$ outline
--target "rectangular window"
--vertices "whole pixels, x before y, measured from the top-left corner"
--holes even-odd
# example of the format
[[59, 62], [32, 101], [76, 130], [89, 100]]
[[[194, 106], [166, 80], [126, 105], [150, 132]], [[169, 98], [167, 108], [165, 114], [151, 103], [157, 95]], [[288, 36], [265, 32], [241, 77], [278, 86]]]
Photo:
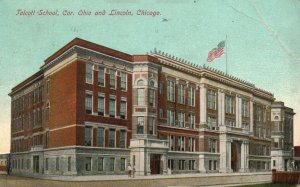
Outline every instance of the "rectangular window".
[[29, 93], [27, 97], [27, 106], [29, 109], [30, 105], [30, 100], [31, 94]]
[[175, 86], [174, 81], [168, 80], [167, 94], [169, 95], [167, 95], [168, 97], [167, 96], [168, 101], [175, 101], [175, 96], [174, 98], [175, 90]]
[[159, 85], [159, 93], [162, 94], [163, 94], [163, 91], [164, 87], [163, 82], [160, 82]]
[[195, 88], [194, 87], [190, 87], [188, 91], [189, 91], [188, 94], [189, 107], [190, 106], [195, 106]]
[[174, 160], [172, 159], [168, 159], [168, 168], [172, 170], [174, 170]]
[[84, 130], [84, 145], [87, 146], [91, 146], [92, 144], [92, 127], [90, 126], [86, 126]]
[[97, 146], [100, 147], [104, 147], [104, 128], [100, 127], [98, 127], [97, 130]]
[[256, 109], [256, 121], [262, 121], [262, 108], [259, 106], [257, 106]]
[[120, 118], [122, 119], [126, 119], [126, 101], [121, 101], [120, 104]]
[[185, 104], [185, 85], [179, 84], [178, 87], [178, 103]]
[[121, 79], [121, 90], [126, 90], [127, 88], [127, 74], [123, 72], [120, 73]]
[[115, 147], [115, 129], [109, 129], [109, 147]]
[[280, 122], [276, 121], [274, 122], [273, 123], [273, 131], [277, 131], [277, 132], [281, 130], [279, 130]]
[[276, 160], [273, 160], [273, 167], [276, 167]]
[[217, 161], [216, 160], [212, 163], [215, 163], [213, 165], [213, 169], [216, 170], [217, 170]]
[[249, 101], [242, 99], [242, 116], [245, 117], [249, 117]]
[[195, 170], [195, 160], [189, 160], [189, 170]]
[[185, 160], [179, 160], [179, 170], [185, 170]]
[[120, 148], [125, 148], [126, 136], [126, 130], [120, 130], [120, 140], [119, 144]]
[[30, 124], [31, 116], [30, 112], [28, 112], [28, 119], [27, 117], [28, 121], [27, 123], [28, 129], [30, 128]]
[[33, 114], [33, 127], [37, 126], [36, 125], [35, 121], [36, 123], [36, 114], [35, 116], [36, 113], [34, 109]]
[[92, 166], [91, 161], [92, 161], [91, 157], [85, 157], [84, 161], [85, 163], [85, 171], [91, 171], [91, 164]]
[[144, 117], [143, 117], [139, 116], [141, 117], [137, 117], [137, 124], [138, 122], [137, 127], [137, 133], [140, 134], [144, 134]]
[[167, 113], [167, 124], [171, 126], [174, 126], [175, 124], [175, 112], [171, 110], [168, 110]]
[[98, 157], [98, 171], [103, 171], [104, 167], [103, 169], [104, 163], [104, 158], [102, 157]]
[[56, 157], [56, 170], [59, 171], [60, 166], [59, 161], [59, 157]]
[[179, 136], [178, 143], [178, 147], [179, 151], [185, 151], [185, 137], [183, 136]]
[[161, 108], [159, 108], [159, 118], [163, 118], [163, 109]]
[[111, 69], [110, 70], [110, 88], [116, 89], [115, 88], [115, 81], [116, 83], [115, 77], [116, 71]]
[[111, 117], [115, 117], [115, 99], [112, 99], [111, 97], [109, 104], [109, 116]]
[[105, 84], [105, 68], [100, 66], [98, 68], [98, 85], [100, 86], [104, 86]]
[[217, 122], [216, 117], [214, 117], [208, 116], [207, 119], [207, 123], [208, 129], [212, 130], [216, 130], [217, 124]]
[[125, 171], [126, 159], [125, 158], [121, 158], [121, 166], [120, 170], [123, 171]]
[[103, 96], [98, 96], [98, 115], [100, 116], [104, 116], [104, 112], [105, 100]]
[[169, 142], [170, 150], [173, 151], [175, 150], [175, 136], [171, 135], [170, 137], [169, 135]]
[[24, 130], [24, 114], [22, 114], [22, 130]]
[[250, 127], [248, 122], [242, 122], [242, 128], [247, 129], [245, 130], [250, 130]]
[[189, 151], [191, 152], [195, 152], [195, 138], [189, 138]]
[[48, 148], [49, 144], [49, 131], [46, 131], [45, 138], [45, 147]]
[[137, 98], [137, 105], [141, 106], [139, 105], [145, 105], [145, 102], [144, 99], [145, 101], [144, 97], [145, 99], [144, 90], [143, 88], [139, 88], [138, 90], [137, 88], [137, 93], [138, 97]]
[[92, 114], [92, 99], [93, 97], [91, 93], [86, 93], [85, 98], [85, 108], [86, 114]]
[[[50, 92], [50, 80], [47, 80], [46, 89], [46, 93], [49, 94]], [[30, 97], [29, 100], [30, 102]]]
[[115, 162], [115, 158], [110, 158], [110, 166], [109, 164], [110, 168], [109, 166], [110, 170], [110, 171], [114, 171], [115, 165], [114, 167]]
[[149, 91], [149, 106], [154, 107], [155, 105], [155, 90], [151, 89]]
[[71, 157], [68, 157], [68, 171], [71, 171]]
[[27, 159], [27, 169], [30, 169], [31, 168], [30, 159]]
[[189, 127], [189, 128], [194, 129], [195, 127], [195, 115], [193, 113], [189, 113], [188, 117]]
[[212, 170], [212, 165], [213, 161], [211, 160], [209, 160], [209, 170]]
[[225, 119], [225, 124], [226, 126], [235, 127], [235, 120], [229, 119]]
[[45, 163], [46, 161], [45, 166], [46, 164], [45, 169], [48, 170], [49, 168], [49, 158], [46, 158]]
[[178, 115], [178, 127], [184, 128], [185, 126], [185, 113], [181, 112], [179, 112]]
[[150, 135], [154, 135], [155, 133], [155, 118], [151, 117], [149, 117], [149, 133]]
[[207, 93], [207, 108], [210, 109], [216, 110], [216, 101], [217, 97], [216, 96], [216, 92], [212, 90], [208, 90]]
[[208, 144], [208, 148], [209, 150], [207, 151], [215, 153], [216, 151], [216, 142], [218, 142], [214, 139], [209, 139], [208, 142], [209, 140]]
[[225, 98], [225, 112], [229, 114], [234, 114], [234, 97], [232, 96], [226, 95]]
[[92, 78], [93, 80], [93, 65], [89, 63], [86, 63], [86, 83], [92, 84], [93, 83]]

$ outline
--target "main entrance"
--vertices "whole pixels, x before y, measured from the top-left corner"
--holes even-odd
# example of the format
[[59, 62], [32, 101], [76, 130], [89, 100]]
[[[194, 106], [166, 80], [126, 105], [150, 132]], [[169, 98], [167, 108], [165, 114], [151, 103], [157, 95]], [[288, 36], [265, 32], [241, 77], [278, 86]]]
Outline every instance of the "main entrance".
[[39, 173], [39, 156], [33, 156], [33, 169], [34, 173]]
[[238, 170], [237, 167], [237, 147], [236, 143], [232, 143], [231, 146], [231, 168], [233, 172], [236, 172]]
[[160, 174], [160, 167], [161, 159], [161, 155], [157, 154], [151, 154], [150, 157], [150, 164], [151, 174]]

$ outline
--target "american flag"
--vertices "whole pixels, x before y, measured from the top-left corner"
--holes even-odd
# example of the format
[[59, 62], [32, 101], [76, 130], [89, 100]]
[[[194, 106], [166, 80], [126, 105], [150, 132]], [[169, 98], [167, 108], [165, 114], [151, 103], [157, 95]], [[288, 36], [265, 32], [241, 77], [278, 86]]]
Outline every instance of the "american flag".
[[213, 48], [213, 49], [209, 51], [207, 60], [208, 62], [212, 62], [215, 58], [219, 58], [223, 53], [224, 55], [225, 50], [224, 49], [225, 45], [225, 41], [221, 41], [217, 46], [217, 48]]

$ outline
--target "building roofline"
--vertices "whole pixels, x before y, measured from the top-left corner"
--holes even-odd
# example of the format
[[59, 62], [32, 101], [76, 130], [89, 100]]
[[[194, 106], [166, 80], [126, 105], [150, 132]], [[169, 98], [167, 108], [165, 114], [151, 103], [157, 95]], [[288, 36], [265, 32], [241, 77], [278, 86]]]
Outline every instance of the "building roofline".
[[[239, 78], [223, 72], [219, 70], [212, 68], [208, 66], [201, 66], [194, 63], [192, 63], [183, 59], [172, 56], [169, 54], [162, 52], [159, 51], [158, 53], [156, 49], [154, 49], [153, 53], [152, 51], [150, 52], [152, 56], [157, 57], [159, 62], [160, 61], [159, 59], [166, 60], [173, 64], [174, 63], [176, 63], [175, 66], [177, 65], [181, 67], [187, 68], [187, 72], [192, 72], [193, 74], [197, 74], [200, 76], [204, 76], [209, 77], [206, 75], [210, 75], [217, 76], [227, 81], [230, 81], [234, 83], [244, 87], [245, 88], [252, 90], [252, 92], [255, 96], [269, 99], [273, 102], [275, 99], [273, 94], [263, 89], [258, 88], [253, 84], [249, 82], [243, 80]], [[172, 65], [173, 68], [179, 69], [177, 68]]]
[[61, 55], [66, 51], [74, 46], [80, 46], [94, 50], [108, 55], [122, 59], [129, 61], [132, 61], [132, 55], [106, 47], [89, 41], [79, 38], [74, 38], [74, 39], [65, 45], [49, 57], [45, 60], [44, 59], [45, 64], [47, 64]]
[[30, 82], [34, 81], [39, 78], [43, 75], [43, 71], [41, 70], [39, 70], [39, 71], [33, 74], [23, 81], [12, 88], [10, 93], [7, 95], [11, 96], [25, 86], [27, 86]]

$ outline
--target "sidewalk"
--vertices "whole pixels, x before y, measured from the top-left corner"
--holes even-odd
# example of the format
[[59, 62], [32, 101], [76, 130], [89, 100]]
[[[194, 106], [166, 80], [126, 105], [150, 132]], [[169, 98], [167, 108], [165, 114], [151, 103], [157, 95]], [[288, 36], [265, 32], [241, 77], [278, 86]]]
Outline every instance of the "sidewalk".
[[0, 177], [0, 186], [11, 187], [30, 187], [34, 186], [53, 187], [60, 187], [65, 186], [80, 187], [84, 186], [99, 187], [114, 187], [118, 186], [127, 187], [163, 187], [182, 186], [186, 187], [221, 186], [234, 186], [258, 184], [271, 183], [271, 172], [261, 172], [259, 173], [215, 173], [207, 174], [209, 173], [187, 174], [161, 175], [139, 176], [134, 177], [136, 178], [130, 178], [126, 175], [112, 175], [76, 176], [44, 176], [40, 175], [30, 176], [19, 176], [13, 175], [7, 176], [7, 175]]
[[104, 181], [125, 180], [141, 180], [146, 179], [144, 180], [159, 179], [168, 179], [189, 178], [201, 178], [214, 177], [239, 176], [264, 175], [269, 174], [271, 177], [271, 172], [255, 172], [253, 173], [204, 173], [184, 174], [160, 175], [139, 176], [132, 177], [128, 177], [128, 175], [102, 175], [82, 176], [54, 176], [34, 175], [26, 176], [24, 177], [29, 177], [41, 179], [55, 180], [62, 181]]

